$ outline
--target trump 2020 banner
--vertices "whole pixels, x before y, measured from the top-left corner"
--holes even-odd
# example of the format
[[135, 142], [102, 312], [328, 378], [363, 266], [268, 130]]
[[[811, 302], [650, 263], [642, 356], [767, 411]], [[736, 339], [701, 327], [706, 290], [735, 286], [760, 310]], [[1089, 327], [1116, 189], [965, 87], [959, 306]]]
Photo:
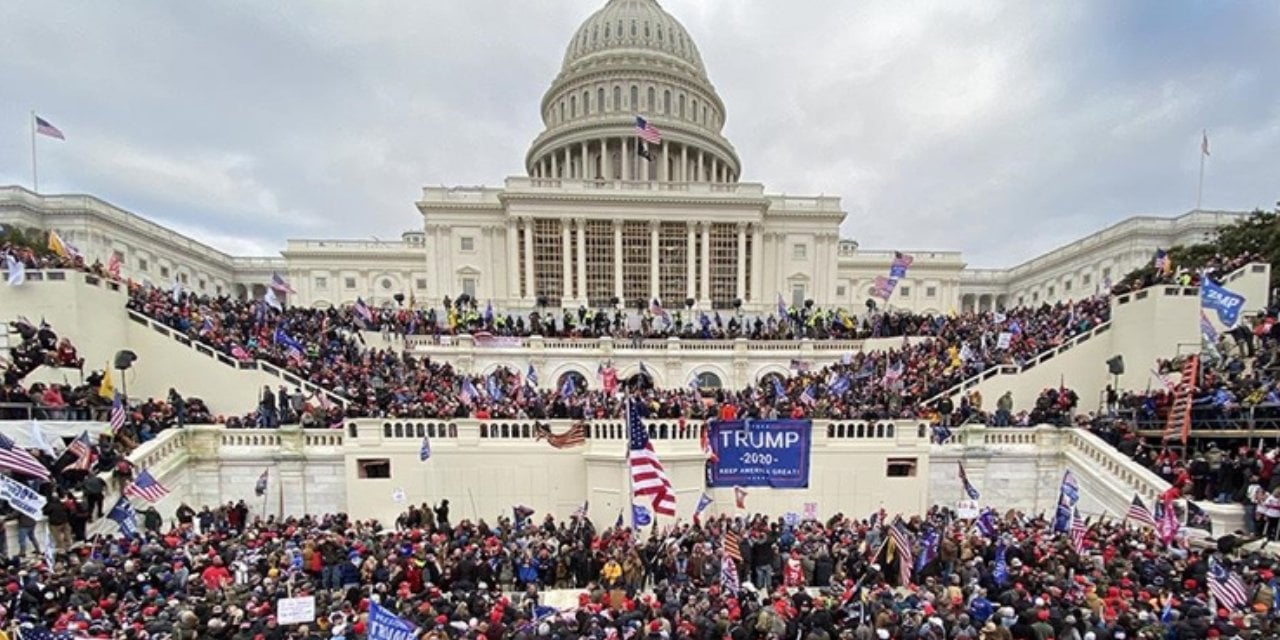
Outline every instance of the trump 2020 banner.
[[711, 422], [709, 426], [711, 443], [718, 457], [717, 461], [709, 464], [707, 486], [712, 487], [735, 487], [807, 488], [809, 477], [811, 434], [811, 422], [807, 420], [738, 420]]

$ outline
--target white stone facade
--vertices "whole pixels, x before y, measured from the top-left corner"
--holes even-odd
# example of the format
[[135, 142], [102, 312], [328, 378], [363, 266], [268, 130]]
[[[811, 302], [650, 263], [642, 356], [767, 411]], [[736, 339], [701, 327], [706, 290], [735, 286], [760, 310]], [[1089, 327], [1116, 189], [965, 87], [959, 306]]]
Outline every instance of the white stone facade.
[[[55, 229], [93, 261], [120, 254], [124, 276], [165, 286], [177, 279], [190, 291], [246, 297], [262, 295], [274, 271], [287, 278], [297, 290], [291, 303], [320, 306], [348, 305], [360, 297], [377, 305], [394, 305], [397, 295], [424, 308], [466, 294], [505, 310], [585, 306], [646, 305], [655, 298], [668, 308], [772, 310], [780, 297], [790, 306], [807, 302], [861, 311], [876, 277], [887, 275], [894, 251], [867, 251], [838, 234], [845, 215], [838, 197], [769, 194], [763, 184], [738, 182], [743, 162], [721, 133], [727, 114], [689, 33], [652, 0], [611, 0], [583, 23], [568, 45], [562, 68], [539, 105], [545, 129], [533, 140], [525, 158], [526, 176], [507, 177], [501, 187], [426, 187], [416, 207], [420, 221], [406, 215], [408, 230], [398, 241], [290, 239], [280, 257], [233, 257], [89, 195], [37, 195], [19, 187], [0, 187], [0, 223], [41, 230]], [[916, 259], [887, 305], [922, 312], [978, 310], [1085, 297], [1150, 259], [1156, 248], [1201, 241], [1239, 213], [1195, 211], [1175, 218], [1134, 217], [1010, 269], [968, 269], [959, 251], [921, 252], [894, 246]], [[637, 134], [637, 115], [661, 131], [661, 143], [644, 143]]]

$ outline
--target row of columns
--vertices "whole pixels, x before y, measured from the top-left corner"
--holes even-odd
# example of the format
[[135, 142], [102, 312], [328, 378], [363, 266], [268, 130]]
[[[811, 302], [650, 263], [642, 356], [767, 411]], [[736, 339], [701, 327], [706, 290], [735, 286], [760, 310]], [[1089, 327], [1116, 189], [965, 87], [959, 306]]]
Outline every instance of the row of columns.
[[[737, 178], [728, 164], [721, 162], [719, 157], [692, 146], [676, 143], [650, 145], [650, 154], [661, 156], [652, 162], [638, 155], [637, 146], [641, 141], [632, 137], [620, 137], [570, 144], [547, 153], [534, 166], [531, 173], [534, 178], [597, 179], [614, 180], [613, 153], [618, 153], [619, 173], [622, 180], [647, 181], [651, 175], [660, 182], [703, 182], [726, 183], [736, 182]], [[650, 167], [656, 163], [656, 172]], [[596, 168], [598, 158], [599, 164], [598, 174]]]
[[[562, 265], [562, 304], [586, 305], [587, 301], [586, 219], [582, 218], [561, 218]], [[513, 290], [529, 304], [534, 303], [538, 295], [534, 267], [533, 232], [535, 220], [531, 217], [518, 217], [509, 222], [507, 245], [510, 269], [509, 275]], [[703, 221], [686, 221], [686, 297], [695, 298], [700, 306], [710, 307], [710, 227], [711, 223]], [[746, 247], [748, 223], [738, 223], [735, 297], [747, 301], [759, 300], [762, 269], [761, 260], [752, 260], [751, 291], [747, 287]], [[660, 298], [660, 221], [649, 222], [649, 298]], [[625, 301], [623, 293], [623, 221], [613, 219], [613, 296]], [[751, 225], [753, 251], [758, 253], [762, 244], [760, 225]], [[517, 225], [523, 229], [523, 265], [519, 259]], [[699, 229], [701, 233], [701, 260], [696, 259], [699, 254], [697, 243]], [[520, 269], [524, 269], [523, 289], [518, 285], [521, 281]], [[577, 255], [575, 289], [575, 274], [573, 257]]]

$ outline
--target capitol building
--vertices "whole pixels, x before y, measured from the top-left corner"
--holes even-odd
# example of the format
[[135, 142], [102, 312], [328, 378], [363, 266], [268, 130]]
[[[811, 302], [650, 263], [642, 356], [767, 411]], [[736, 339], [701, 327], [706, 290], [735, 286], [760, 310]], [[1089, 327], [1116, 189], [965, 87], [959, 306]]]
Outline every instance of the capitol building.
[[175, 281], [192, 291], [213, 295], [260, 297], [276, 272], [293, 284], [290, 303], [323, 307], [353, 304], [358, 297], [381, 306], [405, 300], [424, 308], [464, 294], [507, 310], [617, 306], [644, 307], [657, 299], [664, 308], [771, 310], [779, 303], [845, 307], [855, 313], [866, 307], [877, 277], [886, 276], [897, 251], [915, 258], [888, 300], [877, 304], [925, 312], [971, 311], [1088, 297], [1150, 259], [1156, 248], [1200, 242], [1238, 213], [1194, 211], [1175, 217], [1133, 217], [1029, 261], [1003, 269], [968, 269], [960, 251], [914, 251], [908, 245], [870, 251], [838, 233], [846, 214], [838, 197], [770, 194], [764, 184], [739, 181], [743, 161], [722, 132], [728, 114], [690, 33], [654, 0], [610, 0], [571, 35], [561, 68], [538, 106], [545, 129], [533, 139], [525, 156], [525, 175], [508, 177], [501, 188], [426, 187], [415, 204], [420, 220], [408, 220], [400, 241], [289, 239], [279, 257], [242, 257], [228, 254], [90, 195], [40, 195], [19, 187], [0, 187], [0, 223], [56, 232], [94, 262], [117, 254], [125, 277], [164, 286]]

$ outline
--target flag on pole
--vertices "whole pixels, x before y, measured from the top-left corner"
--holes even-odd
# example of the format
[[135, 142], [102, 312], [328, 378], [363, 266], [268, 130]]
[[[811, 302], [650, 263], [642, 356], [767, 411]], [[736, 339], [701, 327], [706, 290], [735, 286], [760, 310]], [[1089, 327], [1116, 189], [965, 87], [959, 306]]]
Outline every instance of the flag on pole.
[[1151, 512], [1146, 506], [1138, 494], [1135, 493], [1125, 517], [1126, 520], [1132, 520], [1138, 524], [1145, 527], [1156, 528], [1157, 523]]
[[576, 509], [573, 515], [578, 518], [586, 518], [588, 514], [589, 508], [589, 501], [585, 501], [582, 505]]
[[1202, 129], [1202, 138], [1201, 151], [1203, 156], [1210, 156], [1210, 152], [1209, 141], [1207, 135], [1207, 129]]
[[722, 586], [725, 591], [736, 595], [740, 589], [740, 585], [738, 573], [735, 561], [732, 557], [725, 555], [722, 559], [722, 571], [721, 575], [722, 581]]
[[705, 492], [703, 492], [696, 506], [693, 516], [696, 519], [713, 501], [712, 497]]
[[963, 490], [970, 500], [980, 500], [980, 494], [968, 479], [965, 469], [962, 462], [958, 462], [959, 470], [959, 477], [962, 483]]
[[255, 495], [259, 497], [264, 496], [268, 488], [269, 476], [269, 470], [264, 470], [257, 480], [255, 486]]
[[652, 523], [652, 516], [649, 511], [645, 506], [632, 504], [632, 529], [639, 529]]
[[127, 415], [122, 398], [121, 394], [115, 393], [113, 398], [113, 402], [109, 417], [109, 425], [113, 434], [117, 434], [125, 426]]
[[23, 474], [42, 480], [50, 480], [49, 470], [31, 454], [17, 445], [13, 440], [3, 434], [0, 434], [0, 469], [12, 471]]
[[117, 523], [121, 532], [127, 537], [132, 538], [138, 535], [136, 516], [136, 511], [126, 497], [121, 496], [108, 513], [107, 517]]
[[538, 384], [538, 377], [533, 364], [529, 364], [525, 380], [528, 386], [536, 388]]
[[1085, 536], [1087, 531], [1084, 521], [1080, 516], [1078, 511], [1073, 511], [1073, 515], [1072, 526], [1070, 535], [1074, 551], [1079, 555], [1083, 552]]
[[47, 245], [48, 250], [62, 258], [66, 259], [70, 259], [72, 255], [68, 248], [68, 246], [62, 239], [56, 230], [49, 230]]
[[296, 293], [286, 279], [276, 272], [273, 272], [270, 288], [281, 293]]
[[126, 486], [122, 493], [126, 496], [140, 498], [150, 503], [157, 503], [171, 492], [152, 476], [148, 470], [143, 470], [133, 481]]
[[38, 134], [65, 141], [65, 137], [62, 131], [48, 121], [39, 116], [35, 116], [36, 132]]
[[74, 456], [74, 460], [65, 468], [73, 470], [91, 471], [94, 463], [98, 457], [86, 430], [79, 435], [67, 448], [67, 452]]
[[630, 470], [633, 499], [642, 496], [651, 496], [653, 511], [657, 514], [675, 517], [676, 499], [672, 485], [642, 423], [637, 401], [632, 400], [627, 403], [627, 418], [629, 435], [628, 460]]
[[[283, 306], [276, 294], [275, 289], [271, 288], [268, 288], [265, 293], [262, 299], [267, 306], [279, 312], [283, 312]], [[178, 286], [176, 282], [174, 286]]]
[[425, 436], [424, 435], [420, 448], [419, 456], [420, 460], [425, 462], [430, 458], [432, 453], [429, 437]]
[[5, 259], [7, 275], [6, 281], [9, 286], [19, 286], [25, 283], [26, 279], [25, 268], [25, 264], [15, 258], [14, 256], [6, 254]]
[[889, 526], [889, 538], [899, 561], [899, 586], [905, 587], [910, 584], [914, 561], [914, 554], [911, 541], [904, 530], [900, 526], [898, 521]]
[[1211, 593], [1219, 604], [1231, 611], [1242, 609], [1248, 603], [1248, 591], [1239, 577], [1231, 572], [1215, 558], [1211, 558], [1209, 564], [1208, 586]]
[[729, 530], [724, 533], [722, 547], [725, 556], [740, 561], [743, 559], [741, 548], [741, 540], [739, 534], [735, 531]]
[[636, 115], [635, 124], [637, 133], [636, 135], [646, 142], [652, 144], [660, 144], [662, 140], [660, 131], [645, 119]]
[[746, 507], [745, 503], [748, 493], [746, 489], [741, 487], [734, 487], [735, 501], [736, 507], [739, 509], [745, 509]]

